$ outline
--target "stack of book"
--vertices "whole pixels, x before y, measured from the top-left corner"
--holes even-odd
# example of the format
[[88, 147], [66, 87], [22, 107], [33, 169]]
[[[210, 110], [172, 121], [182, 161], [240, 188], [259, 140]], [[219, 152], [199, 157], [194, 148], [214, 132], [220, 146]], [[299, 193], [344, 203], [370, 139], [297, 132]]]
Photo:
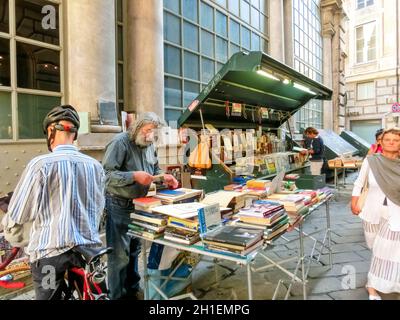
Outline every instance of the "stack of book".
[[289, 218], [285, 210], [283, 205], [277, 202], [266, 201], [264, 200], [254, 201], [250, 207], [240, 210], [238, 214], [237, 213], [238, 221], [233, 222], [235, 225], [240, 226], [261, 229], [264, 231], [264, 238], [267, 242], [271, 242], [283, 234], [289, 226]]
[[199, 201], [200, 199], [203, 195], [203, 190], [199, 190], [183, 188], [179, 188], [181, 189], [172, 190], [166, 189], [157, 191], [157, 192], [155, 196], [157, 199], [161, 200], [162, 204], [169, 205], [169, 204], [180, 203], [188, 203], [196, 201]]
[[321, 195], [322, 192], [325, 196], [325, 198], [330, 196], [334, 194], [334, 192], [331, 188], [327, 187], [325, 187], [323, 188], [318, 190], [318, 191]]
[[243, 257], [251, 253], [261, 247], [263, 243], [263, 230], [258, 229], [226, 225], [217, 228], [208, 232], [203, 235], [202, 240], [206, 250], [214, 252], [222, 252], [229, 255]]
[[309, 211], [309, 207], [307, 207], [304, 203], [305, 196], [298, 194], [294, 194], [292, 195], [288, 195], [279, 202], [284, 205], [285, 210], [287, 213], [289, 217], [290, 224], [292, 224], [296, 221], [297, 221], [299, 217], [306, 215]]
[[164, 215], [145, 212], [140, 212], [136, 211], [138, 212], [131, 213], [131, 222], [129, 226], [128, 234], [135, 236], [140, 236], [150, 240], [156, 239], [162, 236], [166, 228], [167, 223], [167, 219]]
[[304, 196], [304, 204], [309, 207], [313, 206], [314, 205], [319, 202], [317, 195], [317, 192], [313, 190], [303, 190], [297, 193]]
[[154, 197], [142, 197], [144, 198], [139, 198], [132, 200], [132, 201], [135, 206], [135, 211], [142, 211], [151, 213], [152, 211], [150, 210], [154, 207], [156, 207], [162, 205], [162, 204], [161, 200]]
[[200, 241], [198, 214], [199, 210], [205, 207], [206, 205], [196, 202], [191, 203], [186, 203], [166, 205], [153, 208], [153, 213], [163, 214], [168, 216], [168, 220], [166, 229], [164, 233], [164, 239], [175, 242], [190, 245]]
[[167, 218], [162, 215], [152, 213], [152, 208], [162, 205], [159, 199], [152, 197], [145, 197], [143, 198], [137, 198], [132, 201], [135, 206], [135, 211], [130, 214], [131, 222], [129, 226], [128, 234], [135, 236], [140, 236], [152, 240], [161, 237], [166, 227], [167, 222]]

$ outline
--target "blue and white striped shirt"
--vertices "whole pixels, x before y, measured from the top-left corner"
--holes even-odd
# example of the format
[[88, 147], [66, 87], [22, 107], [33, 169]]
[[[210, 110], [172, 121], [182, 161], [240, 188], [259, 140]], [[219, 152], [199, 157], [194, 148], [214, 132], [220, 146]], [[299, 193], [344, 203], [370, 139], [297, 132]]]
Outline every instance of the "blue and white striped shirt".
[[98, 229], [105, 202], [104, 198], [105, 182], [105, 177], [103, 169], [100, 163], [94, 159], [79, 152], [74, 145], [61, 145], [56, 147], [52, 153], [34, 158], [27, 166], [16, 188], [9, 207], [10, 219], [21, 225], [32, 220], [33, 224], [30, 234], [30, 240], [27, 250], [31, 262], [44, 258], [54, 257], [63, 253], [78, 245], [101, 245]]

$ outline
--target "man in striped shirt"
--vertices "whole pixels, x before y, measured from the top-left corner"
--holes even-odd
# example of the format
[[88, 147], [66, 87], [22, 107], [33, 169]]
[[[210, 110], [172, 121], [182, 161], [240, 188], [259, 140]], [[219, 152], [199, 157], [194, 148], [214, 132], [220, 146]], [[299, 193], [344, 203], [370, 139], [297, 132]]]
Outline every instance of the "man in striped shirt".
[[72, 142], [76, 139], [80, 123], [78, 114], [72, 106], [59, 106], [50, 111], [43, 123], [43, 130], [46, 135], [49, 149], [52, 153], [34, 158], [27, 166], [16, 188], [9, 207], [10, 219], [16, 223], [21, 224], [32, 222], [29, 242], [27, 250], [30, 259], [36, 300], [61, 299], [61, 285], [66, 270], [81, 263], [78, 255], [71, 250], [76, 246], [87, 246], [94, 247], [101, 246], [98, 229], [105, 202], [104, 194], [105, 182], [105, 175], [101, 165], [98, 161], [79, 152]]

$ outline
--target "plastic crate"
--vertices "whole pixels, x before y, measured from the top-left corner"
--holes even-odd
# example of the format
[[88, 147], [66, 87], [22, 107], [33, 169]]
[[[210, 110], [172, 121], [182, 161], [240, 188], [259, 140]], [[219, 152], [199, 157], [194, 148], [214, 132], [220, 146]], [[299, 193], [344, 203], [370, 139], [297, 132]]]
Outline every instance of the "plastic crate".
[[314, 190], [322, 188], [326, 186], [326, 176], [327, 175], [324, 174], [320, 175], [300, 175], [300, 176], [295, 182], [297, 188], [302, 189], [310, 189]]

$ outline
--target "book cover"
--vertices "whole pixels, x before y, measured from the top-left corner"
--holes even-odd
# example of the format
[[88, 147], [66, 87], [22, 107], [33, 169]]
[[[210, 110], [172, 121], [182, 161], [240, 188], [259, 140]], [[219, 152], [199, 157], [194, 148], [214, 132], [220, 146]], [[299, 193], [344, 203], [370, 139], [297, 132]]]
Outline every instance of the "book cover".
[[228, 243], [241, 246], [248, 247], [255, 243], [261, 239], [263, 235], [263, 231], [262, 230], [232, 226], [225, 226], [212, 230], [203, 235], [203, 239], [216, 242]]
[[150, 223], [152, 223], [160, 225], [166, 225], [167, 223], [167, 219], [164, 215], [152, 213], [145, 212], [143, 211], [138, 211], [138, 210], [130, 214], [130, 218]]

